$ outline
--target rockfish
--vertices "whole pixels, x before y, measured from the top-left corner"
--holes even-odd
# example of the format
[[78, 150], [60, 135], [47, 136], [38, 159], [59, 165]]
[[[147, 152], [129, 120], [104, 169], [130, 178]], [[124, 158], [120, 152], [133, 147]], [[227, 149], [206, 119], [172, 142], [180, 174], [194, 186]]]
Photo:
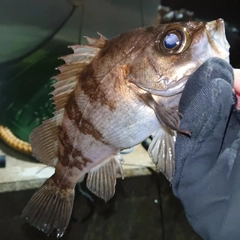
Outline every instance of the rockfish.
[[153, 135], [153, 140], [149, 148], [149, 153], [157, 167], [170, 181], [174, 171], [174, 138], [177, 132], [188, 133], [186, 129], [179, 129], [180, 116], [178, 110], [179, 99], [189, 76], [205, 61], [211, 57], [219, 57], [229, 62], [229, 45], [225, 36], [224, 20], [219, 19], [211, 22], [184, 22], [164, 24], [135, 29], [108, 40], [101, 33], [99, 39], [86, 37], [88, 44], [71, 46], [73, 53], [62, 58], [66, 63], [59, 67], [60, 73], [54, 77], [57, 81], [54, 85], [55, 89], [52, 93], [55, 106], [55, 113], [53, 117], [45, 121], [31, 132], [30, 140], [34, 156], [45, 164], [55, 167], [55, 172], [40, 188], [33, 196], [23, 211], [23, 215], [34, 226], [49, 235], [56, 228], [58, 238], [63, 235], [69, 223], [73, 205], [75, 184], [87, 174], [87, 187], [95, 194], [107, 202], [114, 194], [117, 175], [123, 176], [120, 151], [138, 144], [151, 135]]

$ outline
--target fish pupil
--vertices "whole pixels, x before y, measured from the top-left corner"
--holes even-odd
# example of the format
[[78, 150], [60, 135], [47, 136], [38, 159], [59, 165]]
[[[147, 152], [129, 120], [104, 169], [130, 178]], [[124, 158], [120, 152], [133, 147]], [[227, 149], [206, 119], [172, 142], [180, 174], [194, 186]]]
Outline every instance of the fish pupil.
[[178, 36], [177, 35], [173, 33], [169, 33], [165, 38], [164, 40], [164, 44], [165, 48], [169, 49], [173, 49], [174, 48], [178, 45], [180, 44], [180, 40]]

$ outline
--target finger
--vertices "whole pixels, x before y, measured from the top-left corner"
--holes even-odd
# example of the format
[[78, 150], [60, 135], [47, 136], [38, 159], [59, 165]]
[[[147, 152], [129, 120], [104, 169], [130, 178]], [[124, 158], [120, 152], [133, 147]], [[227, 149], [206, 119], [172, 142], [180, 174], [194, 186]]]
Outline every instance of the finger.
[[237, 93], [240, 94], [240, 69], [233, 69], [234, 73], [234, 88]]
[[239, 110], [240, 110], [240, 69], [234, 69], [234, 89], [236, 94], [237, 100], [236, 108]]

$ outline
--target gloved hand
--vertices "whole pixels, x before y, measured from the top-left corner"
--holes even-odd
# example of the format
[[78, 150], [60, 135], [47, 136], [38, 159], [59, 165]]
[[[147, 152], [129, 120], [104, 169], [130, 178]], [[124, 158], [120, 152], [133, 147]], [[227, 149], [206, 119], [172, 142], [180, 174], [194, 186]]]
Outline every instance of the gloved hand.
[[180, 102], [179, 110], [183, 115], [181, 122], [180, 128], [191, 132], [191, 137], [178, 134], [175, 147], [175, 159], [176, 163], [175, 174], [172, 183], [173, 192], [180, 200], [184, 208], [189, 222], [195, 231], [205, 240], [233, 240], [240, 239], [240, 114], [235, 107], [236, 103], [236, 98], [232, 87], [234, 78], [232, 67], [224, 61], [218, 58], [212, 58], [204, 63], [190, 78], [187, 83]]

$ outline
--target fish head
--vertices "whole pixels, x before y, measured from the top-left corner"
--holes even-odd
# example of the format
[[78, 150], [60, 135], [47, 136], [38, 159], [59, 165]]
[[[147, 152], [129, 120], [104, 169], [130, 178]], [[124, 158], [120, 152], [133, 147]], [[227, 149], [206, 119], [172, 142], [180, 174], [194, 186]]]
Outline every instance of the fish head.
[[[201, 43], [203, 48], [206, 47], [206, 50], [209, 57], [219, 57], [229, 62], [229, 50], [230, 46], [226, 38], [224, 20], [222, 19], [219, 19], [206, 23], [205, 27], [205, 31], [203, 33], [202, 41]], [[205, 58], [204, 61], [206, 60]]]
[[162, 96], [173, 96], [182, 92], [189, 77], [202, 63], [212, 57], [219, 57], [229, 62], [229, 49], [230, 47], [225, 35], [224, 21], [221, 19], [209, 22], [183, 22], [164, 24], [146, 29], [148, 36], [142, 39], [140, 43], [142, 46], [136, 55], [137, 56], [132, 63], [131, 72], [131, 82], [135, 83], [138, 87], [155, 95]]

